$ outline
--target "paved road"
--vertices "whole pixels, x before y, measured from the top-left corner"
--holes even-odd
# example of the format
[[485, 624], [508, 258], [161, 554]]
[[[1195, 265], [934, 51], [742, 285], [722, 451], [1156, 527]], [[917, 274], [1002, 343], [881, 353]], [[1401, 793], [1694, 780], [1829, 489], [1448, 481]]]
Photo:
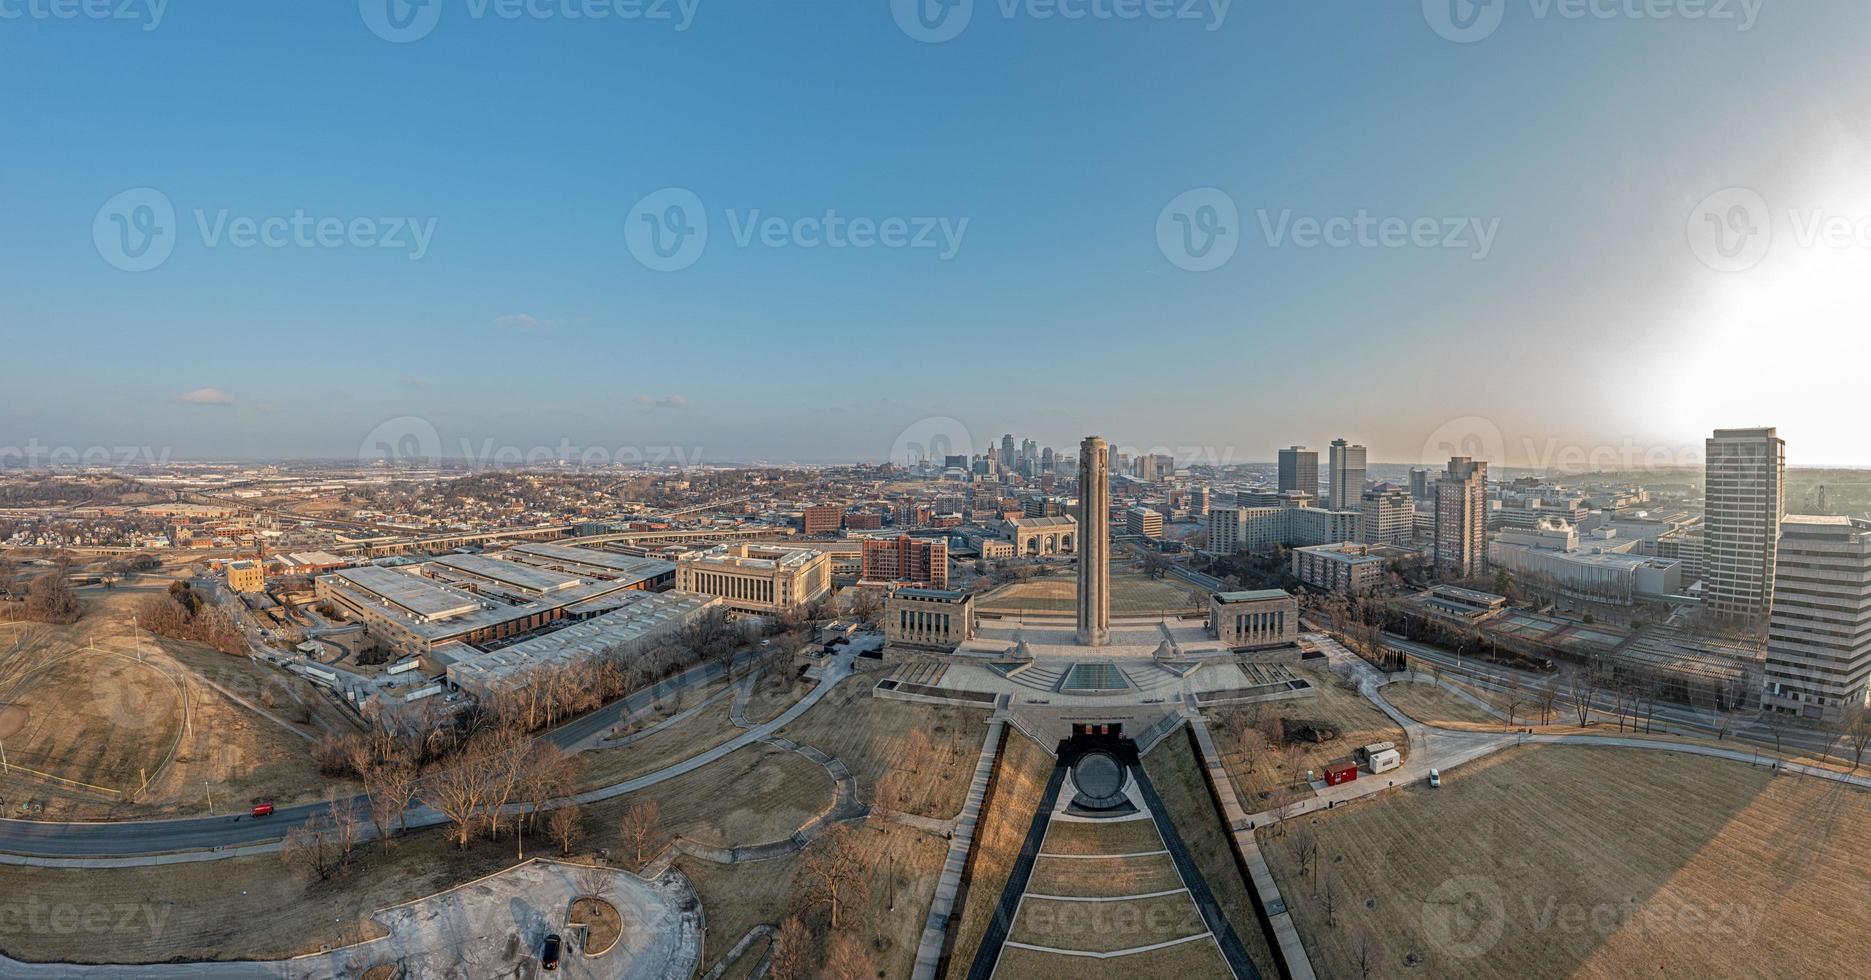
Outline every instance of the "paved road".
[[[42, 857], [117, 857], [227, 848], [264, 843], [282, 838], [289, 829], [326, 810], [322, 802], [279, 808], [272, 816], [258, 819], [245, 815], [134, 821], [62, 823], [0, 819], [0, 853]], [[704, 684], [725, 674], [726, 664], [714, 663], [697, 667], [566, 724], [543, 737], [569, 750], [580, 748], [622, 721], [627, 713], [646, 709], [655, 701], [681, 688]], [[420, 804], [409, 811], [405, 820], [410, 827], [430, 826], [445, 821], [441, 815]], [[646, 784], [645, 777], [622, 784], [634, 789]], [[740, 662], [752, 662], [753, 652], [738, 654]], [[365, 801], [360, 795], [351, 802], [361, 810]]]
[[[1486, 690], [1501, 691], [1508, 681], [1518, 681], [1524, 690], [1530, 690], [1534, 684], [1551, 681], [1558, 684], [1564, 697], [1564, 682], [1558, 675], [1523, 670], [1468, 658], [1461, 658], [1445, 650], [1390, 634], [1384, 634], [1385, 645], [1428, 663], [1437, 664]], [[1657, 725], [1674, 730], [1689, 728], [1712, 737], [1719, 731], [1719, 724], [1709, 713], [1699, 708], [1671, 703], [1658, 703], [1653, 718]], [[1784, 747], [1813, 752], [1824, 752], [1829, 736], [1833, 744], [1833, 755], [1838, 753], [1837, 738], [1805, 728], [1794, 727], [1783, 733]], [[1751, 718], [1736, 717], [1728, 727], [1728, 737], [1766, 747], [1774, 745], [1773, 733]], [[1608, 692], [1599, 692], [1593, 697], [1592, 709], [1603, 720], [1615, 721], [1616, 699]], [[1575, 710], [1569, 700], [1562, 702], [1562, 710], [1568, 712]]]

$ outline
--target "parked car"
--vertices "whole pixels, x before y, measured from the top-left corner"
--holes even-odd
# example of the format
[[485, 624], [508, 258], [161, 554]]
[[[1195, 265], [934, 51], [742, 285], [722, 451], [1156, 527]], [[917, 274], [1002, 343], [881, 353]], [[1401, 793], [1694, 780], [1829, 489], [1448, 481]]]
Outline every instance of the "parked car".
[[1432, 768], [1429, 774], [1429, 784], [1431, 788], [1440, 788], [1441, 784], [1441, 778], [1438, 769]]
[[541, 964], [543, 969], [550, 971], [557, 970], [560, 961], [562, 941], [559, 934], [551, 934], [546, 937], [541, 957]]

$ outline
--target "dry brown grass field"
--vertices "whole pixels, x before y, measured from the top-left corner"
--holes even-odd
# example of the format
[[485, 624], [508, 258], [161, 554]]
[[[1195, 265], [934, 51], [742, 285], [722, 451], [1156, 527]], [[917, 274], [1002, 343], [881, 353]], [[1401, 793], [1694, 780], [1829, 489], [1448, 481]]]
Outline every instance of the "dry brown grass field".
[[1467, 700], [1437, 685], [1426, 683], [1404, 681], [1388, 684], [1379, 690], [1380, 695], [1395, 707], [1417, 721], [1440, 727], [1472, 727], [1478, 730], [1507, 731], [1506, 724]]
[[120, 792], [103, 792], [19, 773], [0, 776], [0, 796], [15, 817], [23, 800], [42, 806], [31, 815], [49, 819], [111, 819], [206, 814], [211, 791], [218, 812], [263, 800], [285, 804], [318, 799], [327, 783], [309, 759], [310, 737], [327, 729], [354, 730], [337, 708], [301, 679], [283, 677], [244, 657], [231, 657], [200, 644], [143, 635], [140, 645], [131, 630], [131, 611], [149, 592], [88, 592], [86, 616], [73, 626], [21, 626], [0, 634], [0, 693], [0, 701], [16, 703], [20, 729], [6, 738], [8, 762]]
[[[1358, 747], [1378, 741], [1392, 741], [1407, 761], [1409, 749], [1404, 731], [1349, 683], [1321, 666], [1293, 666], [1294, 673], [1312, 683], [1315, 697], [1226, 708], [1210, 712], [1211, 729], [1244, 809], [1251, 814], [1268, 810], [1277, 787], [1288, 786], [1305, 793], [1305, 770], [1321, 771], [1329, 764], [1351, 762]], [[1253, 725], [1258, 710], [1288, 721], [1320, 722], [1337, 729], [1337, 737], [1319, 744], [1296, 740], [1300, 755], [1290, 771], [1283, 767], [1281, 748], [1269, 749], [1264, 737]]]
[[[85, 932], [33, 928], [28, 918], [0, 916], [0, 950], [24, 959], [141, 962], [182, 959], [272, 958], [293, 955], [377, 935], [367, 919], [375, 909], [421, 897], [513, 864], [517, 857], [514, 838], [506, 831], [497, 843], [479, 839], [465, 851], [456, 851], [440, 829], [400, 837], [386, 853], [376, 842], [360, 848], [358, 863], [342, 878], [315, 884], [300, 883], [274, 855], [150, 868], [72, 870], [9, 867], [4, 873], [14, 900], [48, 906], [109, 907], [141, 912], [147, 905], [162, 927], [100, 938]], [[715, 764], [628, 796], [583, 808], [590, 852], [607, 847], [614, 862], [634, 865], [619, 830], [623, 810], [637, 802], [656, 801], [663, 821], [656, 849], [677, 835], [719, 845], [755, 844], [780, 839], [831, 802], [833, 786], [821, 768], [792, 753], [759, 745], [742, 750]], [[758, 881], [761, 873], [782, 872], [789, 888], [793, 859], [736, 866], [732, 882], [704, 896], [709, 920], [735, 920], [745, 888], [752, 918], [716, 955], [726, 951], [754, 921], [772, 921]], [[943, 851], [936, 838], [902, 829], [900, 866], [908, 877], [931, 848], [938, 869]], [[526, 855], [555, 852], [542, 833], [529, 838]], [[717, 867], [685, 858], [678, 864], [701, 875]], [[922, 886], [906, 877], [903, 892]], [[885, 829], [889, 840], [900, 840], [893, 827]]]
[[950, 952], [945, 975], [953, 979], [966, 976], [1028, 832], [1036, 808], [1055, 764], [1054, 758], [1021, 733], [1008, 728], [1005, 745], [996, 763], [994, 783], [976, 829], [969, 866], [950, 926]]
[[1076, 980], [1141, 980], [1145, 978], [1172, 978], [1176, 980], [1232, 980], [1233, 976], [1212, 940], [1204, 938], [1153, 951], [1103, 960], [1014, 948], [1004, 949], [995, 974], [996, 980], [1055, 980], [1066, 976]]
[[1183, 843], [1262, 977], [1279, 977], [1278, 967], [1234, 853], [1230, 837], [1218, 814], [1198, 756], [1186, 733], [1177, 731], [1154, 748], [1143, 760], [1145, 769]]
[[[843, 760], [857, 781], [862, 798], [900, 811], [942, 819], [954, 817], [963, 805], [985, 733], [988, 710], [912, 703], [873, 697], [877, 677], [869, 673], [846, 679], [803, 716], [779, 731], [781, 736]], [[882, 795], [880, 785], [893, 770], [904, 764], [905, 734], [916, 729], [928, 737], [936, 752], [924, 770], [894, 781], [892, 788], [903, 792]]]
[[1132, 854], [1162, 850], [1164, 845], [1151, 820], [1127, 820], [1112, 822], [1053, 821], [1049, 825], [1042, 853], [1068, 855], [1105, 854]]
[[782, 670], [763, 670], [756, 679], [745, 708], [746, 718], [755, 724], [763, 724], [777, 717], [812, 690], [814, 683], [800, 678], [792, 667], [788, 666]]
[[[1149, 946], [1207, 932], [1205, 923], [1187, 892], [1164, 896], [1096, 902], [1064, 902], [1027, 896], [1023, 901], [1009, 941], [1058, 949], [1105, 952]], [[1210, 954], [1220, 957], [1211, 943]]]
[[725, 697], [692, 716], [625, 746], [592, 750], [580, 755], [585, 765], [585, 784], [594, 787], [610, 785], [653, 772], [697, 755], [733, 739], [745, 731], [734, 725], [729, 717], [730, 703]]
[[[1860, 977], [1871, 958], [1871, 938], [1862, 930], [1863, 909], [1871, 904], [1871, 794], [1810, 777], [1780, 776], [1747, 764], [1637, 750], [1544, 746], [1510, 751], [1451, 771], [1440, 791], [1417, 785], [1326, 814], [1312, 814], [1264, 847], [1320, 975], [1358, 976], [1355, 948], [1367, 936], [1377, 977], [1578, 978], [1760, 976]], [[1300, 874], [1293, 843], [1315, 836], [1324, 877]], [[1335, 907], [1328, 923], [1324, 899], [1329, 887]]]
[[[937, 837], [883, 820], [871, 819], [856, 827], [854, 841], [866, 866], [875, 869], [856, 929], [887, 978], [910, 975], [920, 934], [946, 852], [946, 844]], [[807, 886], [799, 872], [803, 857], [795, 857], [725, 866], [683, 857], [676, 865], [687, 875], [701, 897], [708, 922], [703, 958], [704, 970], [725, 955], [754, 925], [780, 923], [787, 915], [801, 912], [800, 897]], [[753, 967], [743, 958], [735, 968]]]
[[1032, 894], [1087, 897], [1102, 897], [1152, 893], [1182, 887], [1182, 881], [1168, 854], [1144, 857], [1097, 859], [1038, 857], [1027, 891]]

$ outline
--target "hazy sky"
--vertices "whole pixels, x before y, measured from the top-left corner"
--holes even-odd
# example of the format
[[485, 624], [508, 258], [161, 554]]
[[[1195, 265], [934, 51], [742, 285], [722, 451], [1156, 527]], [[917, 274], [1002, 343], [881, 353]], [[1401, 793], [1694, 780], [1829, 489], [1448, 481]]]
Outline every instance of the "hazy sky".
[[[1466, 44], [1438, 1], [1315, 0], [1301, 3], [972, 0], [940, 12], [911, 2], [472, 0], [104, 5], [135, 20], [53, 17], [53, 0], [0, 0], [0, 186], [7, 188], [0, 230], [0, 446], [164, 446], [176, 456], [350, 456], [373, 437], [432, 434], [444, 449], [674, 447], [705, 460], [878, 458], [956, 423], [978, 449], [1007, 430], [1065, 448], [1086, 433], [1218, 459], [1270, 459], [1277, 446], [1353, 438], [1377, 461], [1415, 462], [1463, 445], [1509, 463], [1697, 461], [1713, 426], [1778, 424], [1794, 464], [1871, 463], [1859, 389], [1871, 362], [1871, 7], [1860, 0], [1684, 0], [1683, 4], [1569, 3], [1452, 0], [1485, 37]], [[827, 211], [874, 227], [826, 226]], [[1713, 9], [1721, 19], [1650, 16]]]

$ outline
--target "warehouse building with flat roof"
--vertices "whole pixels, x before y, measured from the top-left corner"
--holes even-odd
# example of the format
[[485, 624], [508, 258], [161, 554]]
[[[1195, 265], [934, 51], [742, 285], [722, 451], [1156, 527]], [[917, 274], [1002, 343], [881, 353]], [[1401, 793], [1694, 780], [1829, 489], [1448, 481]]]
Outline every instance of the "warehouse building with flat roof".
[[451, 661], [445, 669], [449, 685], [483, 700], [496, 691], [526, 687], [534, 670], [613, 655], [627, 661], [642, 655], [655, 646], [670, 642], [677, 634], [723, 603], [717, 597], [681, 592], [653, 593], [635, 591], [619, 596], [619, 604], [613, 611], [485, 652], [463, 644], [449, 644], [437, 651], [439, 658]]

